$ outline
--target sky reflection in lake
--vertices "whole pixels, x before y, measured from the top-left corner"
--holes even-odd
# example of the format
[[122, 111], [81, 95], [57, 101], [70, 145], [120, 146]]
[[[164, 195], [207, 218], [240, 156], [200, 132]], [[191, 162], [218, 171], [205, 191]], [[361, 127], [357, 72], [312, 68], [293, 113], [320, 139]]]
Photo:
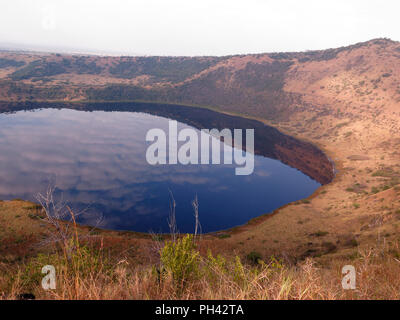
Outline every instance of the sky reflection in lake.
[[[32, 111], [20, 111], [13, 114], [0, 114], [0, 199], [20, 198], [34, 200], [37, 193], [44, 192], [51, 182], [56, 184], [58, 197], [62, 198], [76, 210], [88, 208], [87, 213], [81, 216], [80, 222], [91, 225], [96, 223], [97, 213], [101, 212], [103, 216], [101, 227], [109, 229], [164, 232], [168, 231], [167, 219], [169, 214], [170, 189], [175, 198], [178, 229], [182, 232], [193, 232], [194, 222], [191, 201], [198, 195], [200, 207], [199, 212], [203, 233], [224, 229], [242, 224], [252, 218], [272, 210], [287, 203], [309, 196], [320, 184], [299, 171], [278, 161], [256, 155], [254, 173], [249, 176], [235, 176], [234, 165], [178, 165], [152, 166], [147, 164], [145, 156], [149, 143], [145, 141], [147, 130], [154, 128], [168, 129], [168, 119], [139, 112], [107, 112], [101, 111], [87, 112], [64, 109], [45, 109]], [[179, 122], [178, 128], [190, 127]]]

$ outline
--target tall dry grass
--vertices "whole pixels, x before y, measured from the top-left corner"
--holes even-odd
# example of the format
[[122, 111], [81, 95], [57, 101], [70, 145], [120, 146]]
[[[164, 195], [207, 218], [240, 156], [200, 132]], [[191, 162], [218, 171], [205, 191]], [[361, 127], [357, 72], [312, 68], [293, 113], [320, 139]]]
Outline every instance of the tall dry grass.
[[[196, 260], [196, 271], [185, 273], [183, 282], [174, 274], [174, 270], [160, 264], [155, 266], [139, 267], [130, 265], [126, 260], [111, 262], [104, 258], [102, 252], [81, 247], [85, 254], [76, 252], [72, 261], [66, 261], [63, 255], [51, 254], [19, 266], [14, 276], [8, 275], [0, 279], [0, 299], [17, 299], [21, 293], [33, 293], [37, 299], [300, 299], [400, 299], [400, 262], [397, 258], [399, 249], [387, 246], [385, 248], [377, 247], [360, 250], [351, 263], [357, 271], [356, 290], [343, 290], [341, 286], [342, 275], [340, 269], [350, 261], [345, 259], [334, 259], [326, 266], [320, 267], [314, 259], [308, 259], [296, 265], [287, 266], [273, 258], [269, 263], [261, 262], [255, 266], [243, 264], [238, 257], [230, 259], [210, 255]], [[53, 263], [57, 271], [57, 290], [43, 290], [40, 285], [41, 274], [37, 278], [37, 273], [43, 263]]]

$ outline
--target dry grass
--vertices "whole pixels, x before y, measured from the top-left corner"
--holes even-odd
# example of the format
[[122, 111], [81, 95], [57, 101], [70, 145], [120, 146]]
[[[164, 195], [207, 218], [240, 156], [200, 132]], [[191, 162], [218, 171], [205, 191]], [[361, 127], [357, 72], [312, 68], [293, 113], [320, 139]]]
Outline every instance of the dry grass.
[[[113, 260], [101, 246], [77, 245], [70, 258], [65, 258], [61, 250], [50, 254], [41, 254], [13, 267], [4, 263], [0, 265], [0, 299], [18, 299], [23, 293], [33, 293], [37, 299], [82, 299], [86, 300], [113, 299], [252, 299], [400, 299], [400, 280], [398, 276], [400, 269], [400, 250], [398, 244], [377, 243], [374, 247], [359, 249], [351, 256], [322, 261], [309, 258], [292, 266], [272, 257], [267, 262], [259, 261], [257, 265], [242, 264], [239, 257], [225, 258], [221, 256], [214, 256], [210, 253], [202, 256], [196, 254], [196, 271], [185, 272], [184, 279], [177, 281], [176, 268], [160, 263], [139, 267], [129, 262], [127, 258]], [[40, 272], [42, 265], [53, 264], [57, 271], [57, 290], [43, 290], [39, 284], [43, 276]], [[356, 290], [343, 290], [341, 286], [342, 277], [341, 268], [349, 263], [356, 268]], [[179, 259], [183, 257], [185, 253], [179, 253]], [[183, 241], [181, 237], [177, 242]]]

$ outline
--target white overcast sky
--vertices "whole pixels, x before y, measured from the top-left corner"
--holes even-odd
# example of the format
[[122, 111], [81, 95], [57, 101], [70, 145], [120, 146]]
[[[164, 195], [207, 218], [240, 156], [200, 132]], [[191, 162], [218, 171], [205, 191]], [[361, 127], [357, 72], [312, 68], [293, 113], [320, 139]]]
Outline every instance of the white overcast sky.
[[0, 0], [0, 44], [26, 45], [30, 48], [45, 48], [56, 51], [70, 49], [75, 51], [151, 55], [219, 55], [283, 51], [299, 51], [311, 49], [322, 49], [346, 45], [381, 37], [387, 37], [400, 41], [400, 0], [206, 0]]

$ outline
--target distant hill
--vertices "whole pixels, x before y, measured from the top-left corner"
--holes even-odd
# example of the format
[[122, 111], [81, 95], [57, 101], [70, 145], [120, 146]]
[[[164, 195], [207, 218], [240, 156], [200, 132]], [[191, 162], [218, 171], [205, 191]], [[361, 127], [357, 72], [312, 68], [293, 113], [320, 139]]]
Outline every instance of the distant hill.
[[56, 54], [42, 54], [11, 52], [0, 52], [0, 100], [145, 100], [212, 106], [220, 109], [268, 119], [286, 119], [296, 112], [307, 110], [313, 110], [319, 112], [338, 112], [357, 116], [372, 108], [378, 113], [393, 109], [395, 104], [400, 100], [400, 43], [386, 39], [377, 39], [346, 47], [318, 51], [258, 54], [220, 57], [133, 57], [91, 56]]

